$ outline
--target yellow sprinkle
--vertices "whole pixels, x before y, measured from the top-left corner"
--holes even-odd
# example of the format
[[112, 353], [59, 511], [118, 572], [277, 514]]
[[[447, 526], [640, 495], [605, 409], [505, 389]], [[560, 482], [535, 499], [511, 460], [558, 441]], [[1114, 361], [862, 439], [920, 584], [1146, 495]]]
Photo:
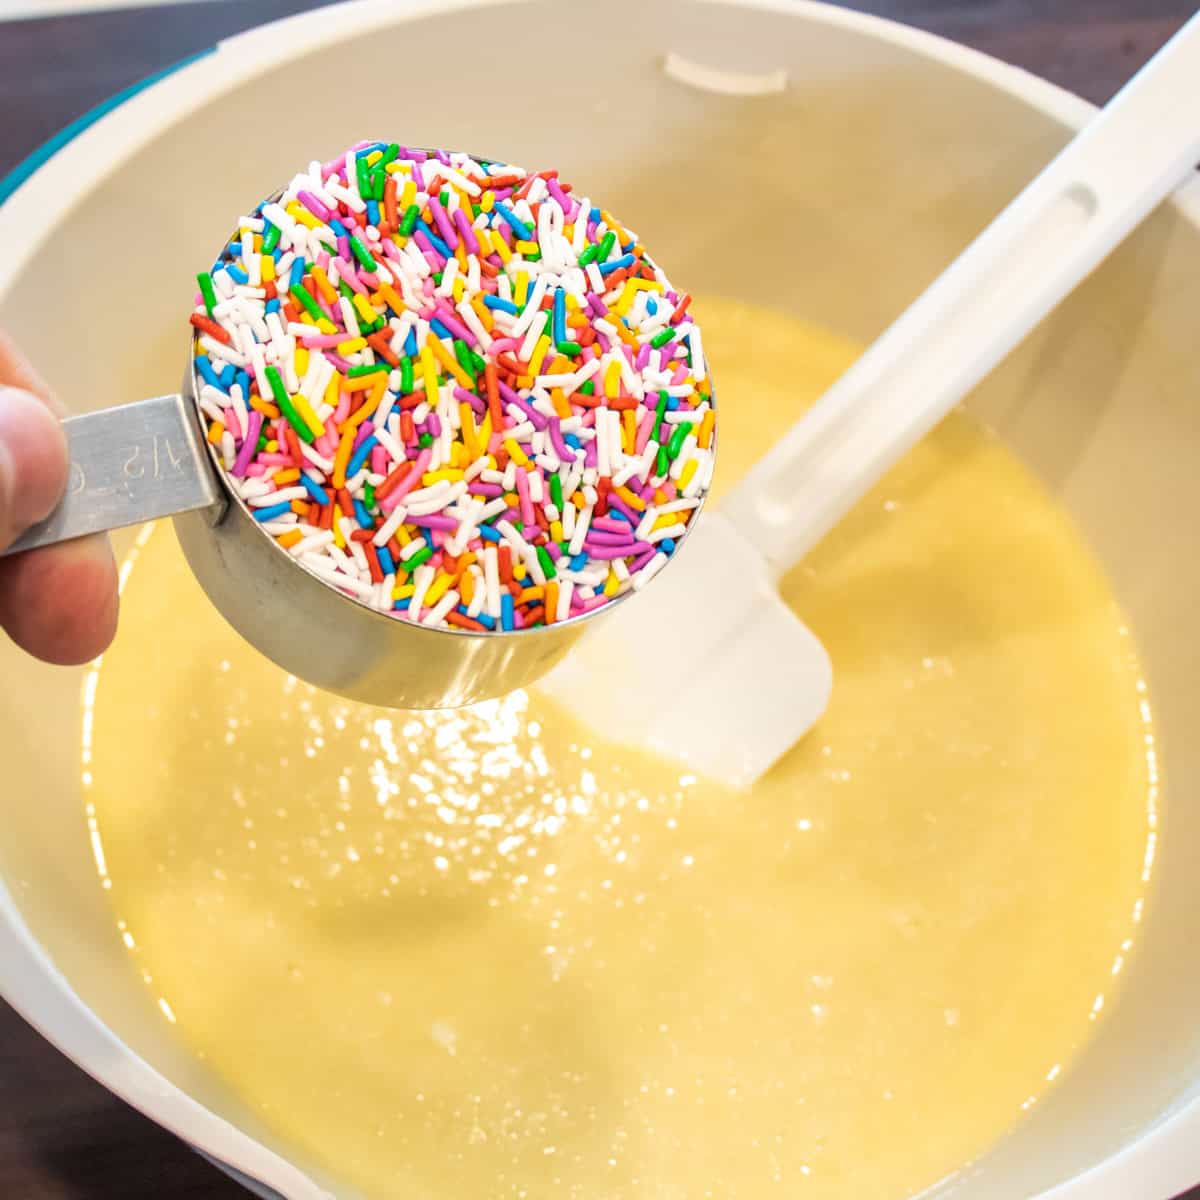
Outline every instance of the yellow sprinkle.
[[422, 367], [422, 377], [427, 401], [432, 407], [437, 404], [439, 395], [436, 366], [432, 355], [427, 346], [420, 349], [420, 359]]
[[540, 372], [542, 363], [551, 346], [551, 342], [549, 336], [543, 335], [539, 341], [530, 362], [529, 374], [536, 377]]
[[297, 346], [294, 355], [294, 366], [297, 375], [302, 378], [307, 373], [309, 362], [309, 352], [304, 346]]
[[514, 302], [518, 308], [524, 308], [527, 301], [529, 286], [529, 278], [528, 273], [522, 270], [518, 272], [515, 287]]
[[340, 520], [334, 519], [332, 526], [332, 530], [334, 537], [334, 544], [340, 549], [344, 549], [346, 544], [345, 540], [340, 527]]
[[339, 402], [339, 393], [340, 387], [344, 380], [340, 373], [335, 371], [327, 385], [324, 400], [329, 407], [336, 408]]
[[337, 352], [339, 356], [348, 356], [358, 352], [366, 348], [368, 344], [365, 338], [357, 337], [337, 344]]
[[460, 470], [464, 470], [470, 463], [471, 459], [466, 450], [464, 445], [456, 441], [451, 444], [450, 462], [449, 465], [453, 468]]
[[606, 369], [604, 379], [604, 388], [605, 396], [609, 398], [616, 398], [619, 393], [619, 382], [621, 374], [619, 361], [613, 360]]
[[[500, 258], [502, 263], [506, 265], [512, 261], [512, 253], [503, 237], [496, 231], [490, 231], [489, 236], [492, 249]], [[524, 303], [523, 299], [520, 303]]]
[[[679, 522], [680, 514], [674, 513], [668, 513], [659, 516], [652, 527], [652, 532], [661, 529], [666, 528]], [[689, 462], [688, 467], [692, 467], [694, 462]]]
[[[698, 459], [692, 458], [685, 466], [681, 474], [679, 484], [679, 490], [682, 492], [690, 483], [698, 465]], [[668, 519], [675, 514], [667, 514]]]
[[401, 525], [397, 530], [395, 535], [401, 546], [406, 546], [413, 540], [413, 536], [409, 531], [406, 525]]
[[324, 269], [318, 265], [314, 265], [311, 269], [311, 275], [323, 298], [331, 304], [336, 303], [338, 296], [336, 289], [332, 286]]
[[465, 294], [465, 283], [461, 275], [455, 278], [452, 287], [452, 292], [456, 303], [461, 302]]
[[411, 584], [405, 584], [394, 588], [392, 595], [394, 600], [402, 600], [410, 598], [415, 592], [415, 585]]
[[352, 304], [355, 309], [363, 320], [365, 324], [370, 325], [375, 323], [379, 316], [371, 306], [364, 296], [356, 292], [353, 296]]
[[260, 258], [260, 277], [263, 283], [272, 282], [276, 279], [275, 272], [275, 261], [272, 255], [262, 255]]
[[464, 402], [459, 403], [459, 412], [463, 438], [463, 443], [471, 459], [478, 457], [479, 451], [476, 428], [473, 411], [470, 405]]
[[443, 571], [439, 571], [438, 575], [430, 585], [426, 593], [423, 607], [432, 608], [449, 589], [452, 582], [452, 577]]
[[277, 453], [280, 448], [276, 439], [270, 439], [266, 444], [265, 448], [267, 453]]
[[567, 310], [572, 312], [580, 310], [580, 305], [576, 296], [572, 293], [568, 292], [565, 297]]
[[553, 541], [560, 542], [564, 540], [561, 521], [554, 521], [550, 523], [550, 536]]
[[286, 211], [298, 222], [310, 228], [319, 228], [323, 223], [314, 215], [297, 202], [293, 202], [287, 206]]
[[326, 431], [323, 423], [317, 415], [306, 397], [298, 392], [292, 395], [292, 402], [296, 410], [314, 437], [323, 436]]
[[495, 196], [493, 191], [489, 190], [484, 192], [480, 199], [480, 207], [482, 212], [489, 213], [494, 210]]
[[401, 208], [407, 209], [414, 203], [417, 192], [417, 187], [415, 181], [409, 178], [405, 183], [401, 193], [399, 204]]
[[222, 422], [213, 421], [210, 425], [208, 433], [208, 441], [214, 445], [219, 445], [222, 439], [225, 430]]
[[424, 473], [422, 477], [422, 486], [430, 486], [440, 481], [457, 482], [463, 478], [464, 472], [453, 468], [444, 467], [437, 470]]
[[512, 573], [513, 577], [516, 581], [522, 581], [526, 577], [527, 571], [524, 563], [513, 563]]
[[503, 441], [504, 447], [511, 457], [519, 466], [526, 467], [530, 466], [531, 462], [514, 439], [508, 438]]
[[565, 225], [563, 229], [563, 236], [567, 242], [572, 242], [574, 237], [575, 229], [574, 221]]
[[520, 240], [515, 241], [515, 248], [517, 252], [524, 255], [532, 253], [538, 253], [539, 249], [538, 243], [532, 241]]
[[382, 151], [378, 150], [373, 150], [364, 160], [367, 166], [372, 167], [383, 157]]
[[605, 582], [603, 589], [604, 595], [611, 598], [617, 594], [620, 585], [620, 581], [614, 571], [610, 569], [609, 574]]

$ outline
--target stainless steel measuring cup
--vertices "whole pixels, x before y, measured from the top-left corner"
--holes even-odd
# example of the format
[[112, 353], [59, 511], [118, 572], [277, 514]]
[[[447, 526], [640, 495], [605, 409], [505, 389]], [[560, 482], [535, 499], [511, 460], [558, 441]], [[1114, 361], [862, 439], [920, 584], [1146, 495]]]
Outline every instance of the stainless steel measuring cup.
[[222, 615], [247, 641], [282, 668], [319, 687], [362, 702], [401, 708], [455, 707], [498, 696], [535, 682], [565, 654], [592, 614], [580, 615], [558, 624], [504, 632], [486, 632], [424, 626], [374, 610], [320, 580], [263, 531], [229, 484], [203, 431], [196, 397], [199, 387], [194, 368], [186, 376], [183, 392], [70, 418], [64, 422], [71, 457], [67, 492], [56, 510], [7, 549], [10, 554], [88, 534], [171, 516], [190, 568]]

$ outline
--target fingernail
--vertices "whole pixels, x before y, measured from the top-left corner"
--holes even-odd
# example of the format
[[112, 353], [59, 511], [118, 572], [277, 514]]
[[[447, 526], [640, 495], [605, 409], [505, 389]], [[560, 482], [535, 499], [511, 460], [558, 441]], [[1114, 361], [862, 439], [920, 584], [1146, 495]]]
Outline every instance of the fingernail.
[[65, 439], [59, 422], [38, 398], [21, 389], [0, 386], [0, 536], [7, 532], [10, 538], [49, 515], [60, 499], [66, 484], [67, 462]]

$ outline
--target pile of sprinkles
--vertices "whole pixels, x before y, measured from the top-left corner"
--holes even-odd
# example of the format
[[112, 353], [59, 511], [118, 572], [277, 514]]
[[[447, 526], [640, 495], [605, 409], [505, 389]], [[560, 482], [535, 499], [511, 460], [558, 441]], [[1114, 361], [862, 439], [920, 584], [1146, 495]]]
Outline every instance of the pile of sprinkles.
[[677, 292], [632, 232], [548, 171], [535, 173], [461, 154], [368, 142], [296, 176], [284, 192], [246, 217], [210, 272], [201, 273], [192, 322], [200, 405], [211, 441], [233, 487], [266, 533], [320, 579], [372, 608], [422, 624], [484, 632], [548, 625], [590, 612], [647, 583], [668, 561], [712, 482], [716, 420], [700, 332], [689, 311], [690, 296]]

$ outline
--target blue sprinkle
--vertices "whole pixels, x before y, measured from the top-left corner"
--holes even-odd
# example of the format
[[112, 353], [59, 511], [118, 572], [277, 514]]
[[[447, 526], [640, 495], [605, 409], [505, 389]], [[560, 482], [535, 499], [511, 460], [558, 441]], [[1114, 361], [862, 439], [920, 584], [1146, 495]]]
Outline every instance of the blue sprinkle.
[[381, 567], [385, 574], [395, 574], [395, 566], [390, 552], [386, 546], [377, 548], [377, 554]]
[[619, 519], [628, 523], [633, 524], [627, 514], [620, 509], [611, 505], [607, 515], [611, 518]]
[[582, 552], [569, 560], [569, 569], [576, 571], [583, 569], [587, 562], [588, 556], [586, 552]]
[[553, 304], [552, 327], [552, 339], [556, 344], [566, 341], [566, 315], [565, 292], [560, 288], [555, 290]]
[[256, 521], [261, 523], [270, 521], [291, 511], [290, 501], [278, 504], [260, 508], [253, 510], [253, 516]]
[[237, 374], [238, 368], [229, 363], [220, 374], [220, 380], [222, 388], [228, 392], [234, 385], [237, 381]]
[[679, 405], [679, 397], [669, 396], [666, 405], [668, 411], [674, 411], [678, 409]]
[[374, 199], [366, 201], [366, 210], [368, 223], [373, 226], [378, 226], [380, 216], [378, 203]]
[[300, 482], [312, 499], [322, 506], [330, 504], [330, 497], [306, 472], [302, 472], [300, 476]]
[[294, 260], [290, 271], [289, 288], [299, 287], [302, 284], [305, 271], [306, 263], [303, 258], [298, 257]]
[[436, 546], [432, 530], [423, 527], [422, 532], [423, 536], [426, 543], [430, 549], [436, 549]]
[[277, 297], [266, 302], [265, 313], [279, 312], [280, 308], [280, 302]]
[[435, 249], [447, 259], [454, 257], [454, 253], [444, 240], [441, 239], [433, 228], [427, 223], [422, 221], [418, 224], [418, 228], [423, 232]]
[[533, 240], [533, 232], [528, 225], [521, 221], [509, 207], [500, 201], [496, 201], [494, 205], [495, 210], [510, 228], [519, 240], [528, 241]]
[[436, 336], [453, 341], [453, 334], [439, 321], [435, 319], [430, 321], [430, 327]]
[[219, 390], [226, 391], [220, 376], [215, 372], [207, 355], [198, 355], [195, 359], [196, 368], [204, 381]]
[[411, 357], [415, 356], [417, 352], [417, 342], [415, 329], [410, 329], [404, 344], [404, 351], [407, 357]]
[[658, 310], [658, 301], [653, 297], [651, 296], [647, 298], [646, 306], [647, 312], [650, 316], [656, 314]]
[[406, 611], [409, 609], [411, 598], [406, 598], [402, 600], [396, 600], [393, 605], [394, 611]]
[[573, 433], [563, 434], [563, 440], [573, 449], [581, 449], [581, 442], [577, 436]]
[[248, 400], [250, 393], [250, 377], [248, 371], [243, 369], [238, 371], [237, 384], [241, 387], [243, 398]]
[[607, 276], [621, 269], [632, 265], [636, 260], [632, 254], [626, 254], [621, 257], [600, 265], [599, 269], [601, 276]]
[[483, 302], [485, 306], [495, 310], [499, 310], [504, 311], [513, 315], [519, 315], [520, 311], [517, 306], [510, 301], [491, 295], [485, 295]]
[[376, 437], [372, 434], [365, 439], [351, 457], [346, 469], [347, 480], [353, 478], [361, 469], [372, 449], [377, 443]]
[[503, 631], [510, 631], [514, 629], [513, 612], [513, 599], [510, 592], [504, 591], [501, 596], [501, 622]]
[[360, 526], [364, 529], [372, 529], [374, 525], [374, 521], [360, 499], [354, 499], [353, 504], [356, 518]]
[[478, 528], [478, 533], [484, 540], [495, 543], [502, 542], [502, 537], [496, 530], [489, 526], [483, 525]]
[[249, 281], [249, 275], [242, 267], [235, 264], [230, 264], [227, 269], [229, 274], [237, 284], [246, 285]]
[[674, 540], [670, 538], [665, 538], [658, 545], [659, 550], [668, 555], [672, 554], [676, 548], [676, 544]]
[[486, 613], [480, 612], [474, 619], [490, 631], [495, 629], [496, 623], [495, 619]]
[[599, 224], [602, 217], [601, 210], [597, 207], [593, 207], [590, 211], [589, 218], [592, 223]]
[[348, 235], [346, 228], [340, 221], [335, 218], [330, 220], [329, 225], [335, 235], [340, 238]]

